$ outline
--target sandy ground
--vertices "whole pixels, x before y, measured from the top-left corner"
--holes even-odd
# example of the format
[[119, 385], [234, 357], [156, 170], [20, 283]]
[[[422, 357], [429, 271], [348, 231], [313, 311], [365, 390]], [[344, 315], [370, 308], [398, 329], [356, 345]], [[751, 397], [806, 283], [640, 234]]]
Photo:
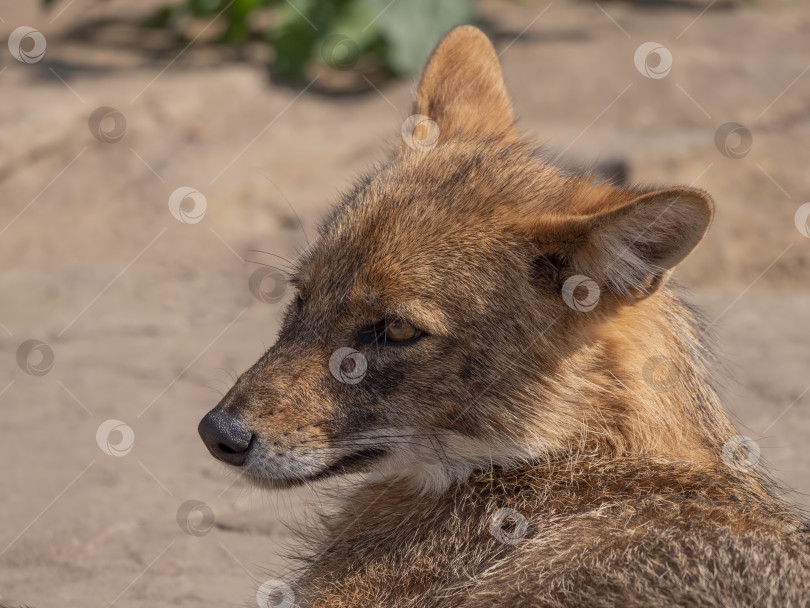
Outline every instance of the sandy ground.
[[[248, 289], [248, 278], [269, 253], [291, 256], [306, 243], [292, 208], [309, 234], [338, 192], [378, 157], [409, 112], [410, 83], [394, 82], [359, 96], [329, 97], [275, 85], [268, 78], [259, 48], [246, 53], [243, 61], [199, 41], [187, 49], [163, 35], [143, 33], [125, 22], [144, 10], [138, 3], [74, 1], [40, 13], [37, 2], [0, 2], [0, 39], [24, 24], [44, 33], [48, 48], [41, 62], [24, 65], [0, 48], [0, 474], [0, 603], [37, 607], [254, 606], [257, 586], [270, 577], [284, 577], [283, 549], [293, 539], [284, 523], [318, 497], [308, 491], [271, 494], [249, 489], [210, 457], [195, 432], [198, 419], [219, 400], [219, 394], [273, 342], [282, 305], [259, 302]], [[556, 0], [552, 5], [484, 2], [523, 129], [575, 161], [624, 158], [635, 181], [696, 184], [713, 192], [719, 208], [711, 235], [678, 273], [712, 320], [719, 342], [718, 383], [742, 433], [756, 440], [775, 477], [794, 488], [793, 501], [810, 505], [810, 373], [810, 243], [793, 224], [796, 211], [810, 196], [807, 145], [810, 138], [810, 7], [797, 1], [739, 5], [691, 3], [648, 6]], [[674, 65], [664, 79], [644, 78], [633, 64], [634, 51], [646, 41], [657, 41], [671, 51]], [[167, 207], [171, 193], [183, 185], [197, 189], [206, 199], [205, 217], [194, 225], [177, 222]], [[96, 431], [106, 419], [121, 420], [135, 433], [131, 451], [117, 458], [101, 450]], [[87, 128], [92, 112], [105, 105], [118, 110], [127, 122], [120, 141], [103, 144]], [[714, 140], [718, 127], [733, 120], [749, 129], [754, 143], [741, 159], [723, 155]], [[42, 340], [55, 359], [49, 373], [32, 376], [17, 363], [19, 348], [29, 339]], [[216, 519], [198, 513], [190, 519], [199, 535], [186, 533], [178, 523], [178, 510], [188, 500], [204, 501]], [[34, 367], [48, 363], [33, 352], [28, 360]], [[112, 447], [123, 439], [120, 431], [110, 435]]]

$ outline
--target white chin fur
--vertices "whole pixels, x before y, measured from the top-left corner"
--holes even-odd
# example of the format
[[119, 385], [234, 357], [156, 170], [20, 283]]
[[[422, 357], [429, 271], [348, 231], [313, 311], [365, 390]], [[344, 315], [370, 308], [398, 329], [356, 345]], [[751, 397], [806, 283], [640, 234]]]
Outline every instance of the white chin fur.
[[325, 466], [320, 460], [313, 456], [298, 456], [294, 454], [288, 454], [277, 455], [274, 450], [269, 450], [264, 446], [259, 444], [251, 451], [245, 464], [243, 470], [247, 477], [270, 482], [279, 482], [298, 481], [318, 473]]
[[[495, 443], [439, 429], [432, 433], [413, 429], [383, 429], [364, 437], [359, 443], [386, 447], [390, 454], [374, 466], [373, 480], [396, 478], [407, 480], [416, 492], [438, 494], [445, 492], [454, 484], [466, 481], [475, 470], [487, 470], [494, 466], [508, 467], [530, 458], [531, 454], [513, 445], [509, 446], [504, 442]], [[375, 442], [374, 435], [386, 437]]]

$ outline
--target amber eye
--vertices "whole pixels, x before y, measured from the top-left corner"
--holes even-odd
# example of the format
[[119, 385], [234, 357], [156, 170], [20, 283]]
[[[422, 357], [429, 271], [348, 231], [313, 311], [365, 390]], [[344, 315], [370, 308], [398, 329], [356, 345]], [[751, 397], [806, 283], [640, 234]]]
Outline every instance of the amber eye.
[[387, 341], [400, 342], [414, 339], [422, 335], [422, 332], [403, 320], [399, 319], [394, 319], [386, 322], [385, 331], [385, 338]]

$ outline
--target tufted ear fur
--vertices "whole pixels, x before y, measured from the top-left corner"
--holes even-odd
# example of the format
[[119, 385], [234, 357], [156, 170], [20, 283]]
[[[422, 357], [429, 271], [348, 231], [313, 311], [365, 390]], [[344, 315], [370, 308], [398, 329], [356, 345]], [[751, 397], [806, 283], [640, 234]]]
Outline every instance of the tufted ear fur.
[[441, 139], [460, 136], [470, 138], [517, 138], [510, 99], [507, 93], [497, 55], [488, 38], [477, 28], [466, 25], [454, 28], [443, 38], [430, 57], [422, 73], [414, 106], [414, 113], [427, 116], [438, 125]]
[[527, 227], [543, 253], [565, 262], [576, 273], [590, 278], [621, 296], [643, 297], [652, 293], [664, 284], [672, 271], [698, 244], [706, 233], [713, 215], [713, 202], [709, 195], [700, 190], [692, 188], [673, 188], [644, 194], [617, 208], [598, 214], [568, 218], [548, 217], [535, 220]]

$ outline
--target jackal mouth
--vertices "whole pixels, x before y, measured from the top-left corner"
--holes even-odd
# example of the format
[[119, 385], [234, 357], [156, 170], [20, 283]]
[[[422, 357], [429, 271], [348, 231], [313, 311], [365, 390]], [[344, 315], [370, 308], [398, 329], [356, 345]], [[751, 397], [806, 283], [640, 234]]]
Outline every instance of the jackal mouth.
[[335, 476], [368, 471], [368, 467], [388, 454], [386, 449], [374, 447], [368, 447], [347, 454], [330, 464], [319, 470], [297, 474], [268, 474], [267, 469], [260, 464], [249, 466], [245, 472], [247, 478], [257, 485], [273, 489], [284, 489], [299, 486], [305, 483], [318, 481]]
[[324, 469], [307, 478], [309, 482], [326, 478], [335, 475], [346, 474], [365, 471], [364, 470], [370, 465], [384, 457], [388, 452], [382, 448], [365, 448], [349, 454], [345, 455]]

